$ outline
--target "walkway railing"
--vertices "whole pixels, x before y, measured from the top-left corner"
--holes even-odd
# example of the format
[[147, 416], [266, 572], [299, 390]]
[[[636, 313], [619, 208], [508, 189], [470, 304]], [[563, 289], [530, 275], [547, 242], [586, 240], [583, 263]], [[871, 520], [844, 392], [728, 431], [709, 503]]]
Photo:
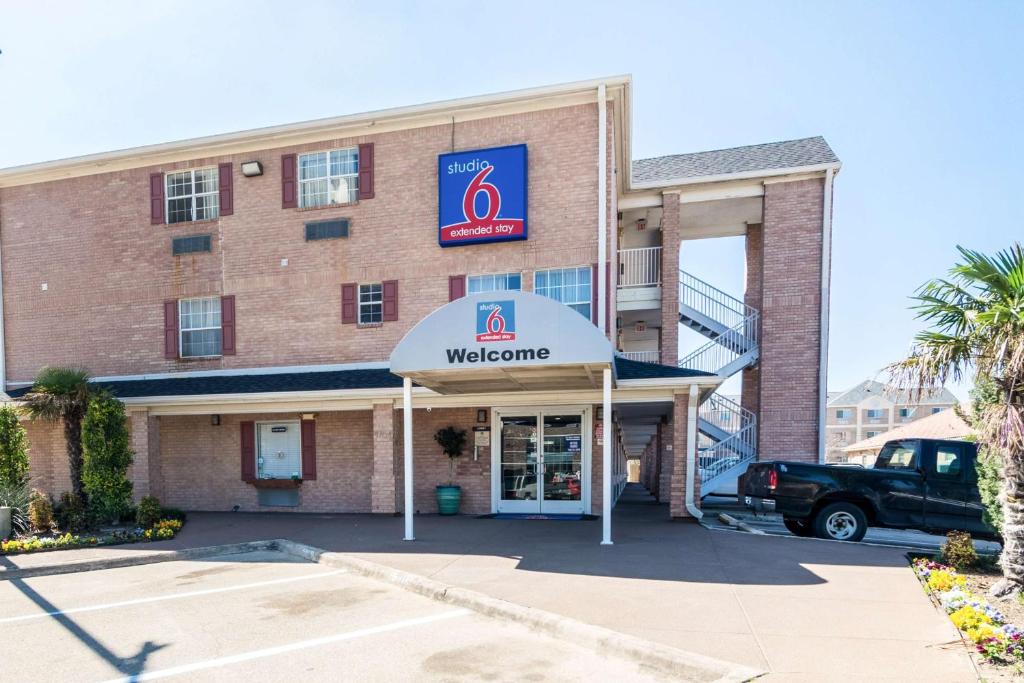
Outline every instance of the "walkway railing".
[[619, 288], [660, 286], [662, 282], [661, 277], [661, 258], [662, 246], [618, 250], [619, 273], [618, 284]]
[[660, 360], [660, 351], [620, 351], [616, 353], [621, 357], [631, 360], [647, 363], [658, 363]]

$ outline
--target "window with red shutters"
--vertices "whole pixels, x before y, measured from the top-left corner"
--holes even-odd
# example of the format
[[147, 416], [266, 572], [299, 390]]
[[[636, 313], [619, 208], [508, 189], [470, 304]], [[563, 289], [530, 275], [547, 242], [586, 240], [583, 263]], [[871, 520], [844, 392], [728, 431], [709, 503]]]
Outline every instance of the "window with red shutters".
[[359, 181], [358, 196], [360, 200], [370, 199], [374, 198], [374, 143], [365, 143], [358, 146], [359, 161], [358, 166]]
[[162, 173], [153, 173], [150, 175], [151, 205], [151, 224], [162, 224], [165, 222], [164, 213], [164, 177]]
[[357, 321], [357, 295], [358, 287], [357, 283], [346, 283], [342, 285], [342, 297], [341, 312], [343, 324], [355, 324]]
[[316, 465], [316, 422], [313, 420], [303, 420], [301, 423], [301, 471], [303, 480], [316, 480], [317, 476]]
[[449, 276], [449, 301], [454, 301], [465, 296], [466, 292], [466, 275], [457, 275], [455, 276]]
[[222, 355], [235, 355], [236, 349], [235, 300], [234, 294], [221, 297]]
[[297, 171], [296, 154], [284, 154], [281, 158], [282, 200], [282, 208], [295, 208], [298, 204]]
[[256, 446], [255, 423], [252, 421], [242, 421], [240, 424], [240, 440], [241, 446], [240, 451], [241, 477], [242, 481], [248, 482], [252, 482], [256, 480]]
[[219, 216], [233, 215], [233, 165], [230, 163], [223, 163], [218, 166], [219, 204]]
[[383, 298], [383, 316], [382, 318], [385, 322], [398, 320], [398, 281], [393, 280], [382, 282]]
[[169, 300], [164, 302], [164, 329], [165, 359], [177, 359], [179, 354], [178, 343], [179, 332], [178, 325], [178, 304], [177, 300]]

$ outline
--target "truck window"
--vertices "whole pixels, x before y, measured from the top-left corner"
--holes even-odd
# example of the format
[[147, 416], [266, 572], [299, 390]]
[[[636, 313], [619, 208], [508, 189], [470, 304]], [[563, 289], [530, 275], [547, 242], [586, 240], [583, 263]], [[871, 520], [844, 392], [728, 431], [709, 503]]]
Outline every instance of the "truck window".
[[943, 477], [954, 478], [959, 478], [961, 472], [963, 460], [961, 448], [957, 446], [941, 445], [936, 447], [936, 453], [934, 471], [929, 473]]
[[877, 458], [874, 469], [901, 470], [916, 470], [917, 466], [917, 449], [916, 444], [893, 443], [884, 445]]

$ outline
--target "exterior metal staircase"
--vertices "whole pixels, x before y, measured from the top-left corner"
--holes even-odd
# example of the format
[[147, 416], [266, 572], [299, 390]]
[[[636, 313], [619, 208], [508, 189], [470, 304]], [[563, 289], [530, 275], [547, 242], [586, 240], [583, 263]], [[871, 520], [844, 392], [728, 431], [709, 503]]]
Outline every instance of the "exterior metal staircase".
[[[678, 366], [716, 374], [727, 378], [755, 363], [759, 357], [758, 328], [759, 312], [739, 300], [680, 269], [679, 321], [684, 325], [709, 338], [709, 342], [679, 360]], [[707, 496], [723, 485], [736, 479], [757, 456], [756, 431], [756, 416], [735, 402], [715, 392], [699, 407], [698, 425], [701, 441], [698, 445], [702, 496]]]

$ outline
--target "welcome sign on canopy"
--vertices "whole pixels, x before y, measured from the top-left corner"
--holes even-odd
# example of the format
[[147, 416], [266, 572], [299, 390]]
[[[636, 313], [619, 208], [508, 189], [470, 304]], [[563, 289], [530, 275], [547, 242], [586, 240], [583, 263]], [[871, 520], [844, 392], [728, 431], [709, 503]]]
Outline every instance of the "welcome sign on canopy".
[[527, 148], [525, 144], [439, 155], [439, 244], [443, 247], [527, 239]]

